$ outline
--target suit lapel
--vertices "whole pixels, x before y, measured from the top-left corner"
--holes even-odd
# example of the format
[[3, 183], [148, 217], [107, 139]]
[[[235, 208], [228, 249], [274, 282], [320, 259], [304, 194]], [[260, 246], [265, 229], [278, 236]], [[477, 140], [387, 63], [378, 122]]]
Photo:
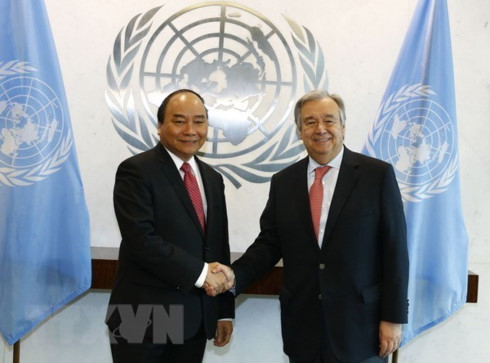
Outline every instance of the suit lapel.
[[344, 147], [344, 153], [340, 169], [329, 212], [322, 247], [323, 249], [328, 243], [329, 237], [346, 201], [347, 201], [352, 191], [358, 180], [359, 174], [358, 167], [358, 163], [355, 159], [354, 153]]
[[190, 217], [202, 233], [203, 233], [198, 217], [189, 195], [183, 181], [179, 171], [168, 153], [160, 142], [155, 148], [159, 156], [159, 159], [161, 163], [161, 167], [169, 182], [169, 183], [174, 189], [177, 195], [181, 201], [188, 213]]
[[217, 184], [213, 182], [213, 177], [211, 173], [209, 168], [199, 159], [195, 157], [197, 165], [198, 165], [202, 180], [207, 203], [206, 228], [207, 231], [211, 229], [215, 216], [213, 212], [215, 209], [214, 204], [217, 203], [220, 199], [219, 193], [217, 189]]

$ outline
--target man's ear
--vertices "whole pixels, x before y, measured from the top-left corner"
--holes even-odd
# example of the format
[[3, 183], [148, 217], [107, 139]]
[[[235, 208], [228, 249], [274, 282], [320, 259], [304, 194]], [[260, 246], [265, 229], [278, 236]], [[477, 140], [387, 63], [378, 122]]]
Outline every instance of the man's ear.
[[297, 127], [296, 127], [296, 131], [297, 135], [300, 140], [304, 140], [302, 139], [301, 130]]

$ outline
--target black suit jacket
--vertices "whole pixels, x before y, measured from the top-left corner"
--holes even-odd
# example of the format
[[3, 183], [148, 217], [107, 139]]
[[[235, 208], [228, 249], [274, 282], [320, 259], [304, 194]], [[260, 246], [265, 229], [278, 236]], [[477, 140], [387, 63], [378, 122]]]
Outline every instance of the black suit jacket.
[[323, 243], [319, 249], [311, 218], [307, 180], [308, 157], [272, 176], [269, 198], [260, 220], [261, 231], [256, 240], [233, 266], [237, 278], [236, 287], [239, 293], [283, 258], [284, 279], [280, 294], [282, 331], [285, 353], [297, 361], [310, 361], [320, 354], [320, 341], [322, 325], [325, 321], [327, 337], [336, 355], [341, 361], [359, 361], [377, 355], [379, 351], [379, 324], [381, 320], [399, 323], [407, 322], [407, 310], [408, 261], [405, 218], [400, 194], [392, 167], [387, 163], [352, 152], [344, 147], [344, 154], [328, 217]]
[[[159, 143], [156, 147], [126, 160], [122, 162], [117, 171], [114, 192], [114, 204], [115, 212], [122, 237], [119, 254], [119, 267], [110, 299], [107, 322], [112, 332], [121, 324], [120, 314], [112, 308], [120, 304], [131, 304], [135, 308], [140, 304], [163, 305], [168, 314], [170, 305], [179, 305], [184, 307], [184, 340], [195, 335], [202, 320], [208, 340], [214, 337], [218, 318], [234, 318], [234, 301], [230, 292], [215, 298], [208, 297], [203, 290], [194, 286], [206, 262], [218, 261], [226, 264], [230, 263], [227, 216], [223, 180], [222, 176], [205, 163], [196, 158], [201, 174], [207, 201], [207, 211], [206, 234], [201, 228], [198, 218], [179, 172], [165, 148]], [[147, 337], [153, 333], [150, 325], [147, 330]]]

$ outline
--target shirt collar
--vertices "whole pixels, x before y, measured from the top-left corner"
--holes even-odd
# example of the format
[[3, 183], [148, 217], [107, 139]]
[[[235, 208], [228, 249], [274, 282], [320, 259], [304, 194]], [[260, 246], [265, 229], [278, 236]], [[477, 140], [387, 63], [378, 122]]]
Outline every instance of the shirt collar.
[[[344, 147], [343, 144], [341, 150], [338, 155], [327, 164], [329, 166], [332, 168], [340, 169], [344, 151]], [[324, 166], [315, 161], [313, 158], [309, 157], [308, 169], [307, 172], [309, 173], [314, 171], [317, 167]]]
[[[184, 163], [185, 162], [168, 149], [164, 147], [167, 151], [172, 159], [178, 170], [180, 171], [180, 169]], [[187, 162], [191, 167], [193, 171], [193, 173], [197, 175], [198, 169], [197, 163], [195, 158], [193, 155]]]

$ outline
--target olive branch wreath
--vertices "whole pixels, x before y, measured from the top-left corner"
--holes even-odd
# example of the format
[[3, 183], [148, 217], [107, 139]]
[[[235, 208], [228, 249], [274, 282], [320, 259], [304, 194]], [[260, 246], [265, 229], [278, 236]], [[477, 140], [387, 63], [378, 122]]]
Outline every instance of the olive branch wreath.
[[115, 41], [112, 55], [109, 59], [106, 72], [109, 88], [105, 93], [105, 98], [108, 105], [113, 116], [113, 125], [118, 133], [129, 145], [129, 150], [134, 154], [147, 150], [153, 147], [158, 138], [150, 133], [143, 116], [139, 112], [135, 111], [135, 101], [132, 89], [128, 86], [131, 80], [134, 66], [133, 62], [139, 50], [144, 39], [151, 28], [151, 20], [156, 13], [161, 7], [156, 7], [143, 14], [139, 14], [132, 18], [128, 25], [120, 31]]
[[[421, 83], [411, 85], [405, 85], [396, 92], [389, 96], [379, 109], [376, 118], [377, 121], [368, 136], [366, 148], [371, 155], [376, 156], [374, 146], [379, 139], [387, 122], [392, 116], [393, 111], [397, 109], [401, 104], [410, 99], [421, 97], [426, 97], [437, 94], [428, 86]], [[398, 181], [400, 191], [404, 200], [410, 202], [419, 202], [432, 197], [435, 195], [446, 191], [454, 178], [458, 169], [458, 153], [450, 163], [447, 169], [439, 179], [421, 186], [415, 186]]]
[[36, 69], [30, 66], [28, 62], [17, 61], [15, 60], [13, 61], [7, 62], [5, 63], [0, 61], [0, 79], [2, 79], [8, 76], [38, 71]]
[[300, 61], [305, 74], [303, 80], [305, 92], [314, 89], [328, 89], [328, 82], [327, 73], [325, 69], [325, 60], [323, 52], [319, 44], [315, 39], [310, 31], [306, 27], [302, 27], [288, 17], [284, 16], [293, 31], [292, 37], [295, 45], [298, 51]]
[[[133, 62], [145, 38], [148, 34], [152, 25], [151, 20], [161, 7], [157, 7], [133, 17], [126, 27], [122, 28], [115, 41], [113, 52], [109, 59], [107, 66], [107, 74], [108, 88], [105, 94], [106, 101], [113, 116], [112, 120], [118, 134], [127, 142], [129, 150], [134, 154], [151, 148], [159, 139], [150, 132], [144, 116], [134, 109], [135, 101], [133, 90], [129, 86], [133, 72]], [[296, 131], [296, 127], [292, 124], [286, 131], [282, 137], [254, 159], [239, 165], [229, 163], [213, 164], [237, 189], [241, 187], [240, 179], [250, 182], [261, 183], [269, 181], [272, 174], [297, 161], [304, 148], [303, 144], [299, 141]], [[293, 31], [292, 35], [305, 75], [303, 80], [305, 89], [326, 87], [327, 79], [324, 69], [324, 58], [323, 53], [309, 30], [298, 25], [290, 19], [286, 18]], [[259, 175], [258, 173], [266, 174], [266, 176]]]
[[[69, 129], [67, 134], [61, 142], [61, 145], [52, 156], [33, 168], [24, 168], [0, 167], [0, 184], [4, 184], [11, 187], [20, 186], [27, 186], [40, 181], [59, 170], [61, 166], [68, 158], [73, 142], [71, 130]], [[5, 63], [0, 62], [0, 79], [19, 74], [28, 74], [37, 70], [26, 62], [18, 61], [12, 61]]]

